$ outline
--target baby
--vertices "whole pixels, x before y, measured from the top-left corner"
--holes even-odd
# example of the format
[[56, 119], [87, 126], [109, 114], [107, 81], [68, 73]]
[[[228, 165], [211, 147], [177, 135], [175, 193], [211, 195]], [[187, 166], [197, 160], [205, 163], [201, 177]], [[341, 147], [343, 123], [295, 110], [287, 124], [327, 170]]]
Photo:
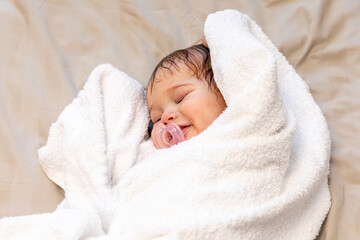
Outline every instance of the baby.
[[226, 104], [222, 95], [216, 85], [211, 65], [210, 53], [203, 38], [204, 44], [195, 45], [188, 48], [175, 51], [161, 60], [154, 70], [148, 84], [146, 98], [150, 113], [151, 122], [155, 125], [161, 123], [166, 126], [171, 123], [176, 123], [180, 128], [183, 133], [185, 141], [197, 135], [206, 129], [226, 108]]

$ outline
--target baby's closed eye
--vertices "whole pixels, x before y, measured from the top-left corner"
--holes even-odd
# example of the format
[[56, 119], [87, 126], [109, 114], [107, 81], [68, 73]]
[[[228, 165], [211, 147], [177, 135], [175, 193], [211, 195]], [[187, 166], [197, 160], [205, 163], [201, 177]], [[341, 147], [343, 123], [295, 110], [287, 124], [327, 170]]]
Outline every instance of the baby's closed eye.
[[185, 91], [180, 91], [176, 93], [175, 92], [174, 98], [174, 102], [177, 104], [181, 103], [187, 96], [191, 91], [187, 90]]
[[182, 102], [183, 100], [187, 95], [188, 94], [182, 94], [184, 95], [179, 95], [181, 96], [177, 98], [176, 103], [178, 104]]
[[160, 117], [156, 117], [154, 118], [153, 118], [149, 121], [153, 122], [151, 123], [154, 124], [160, 121], [162, 119]]

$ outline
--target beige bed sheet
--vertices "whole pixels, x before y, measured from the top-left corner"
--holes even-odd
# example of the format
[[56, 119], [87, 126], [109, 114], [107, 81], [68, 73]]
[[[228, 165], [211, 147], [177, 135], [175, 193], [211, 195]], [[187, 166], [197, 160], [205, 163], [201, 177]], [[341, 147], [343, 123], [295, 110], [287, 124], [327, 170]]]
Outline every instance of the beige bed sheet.
[[238, 9], [253, 18], [264, 30], [308, 84], [315, 99], [323, 111], [328, 122], [332, 138], [332, 147], [330, 179], [330, 188], [332, 196], [332, 207], [318, 239], [360, 239], [360, 12], [360, 0], [313, 0], [283, 1], [279, 0], [207, 1], [150, 1], [121, 0], [90, 1], [30, 0], [8, 1], [0, 0], [0, 191], [0, 217], [23, 215], [53, 211], [63, 198], [65, 193], [46, 177], [38, 162], [37, 149], [45, 144], [50, 126], [64, 108], [76, 95], [83, 85], [92, 69], [100, 63], [108, 62], [137, 79], [145, 86], [154, 66], [166, 54], [195, 43], [201, 38], [204, 21], [209, 13], [228, 8]]

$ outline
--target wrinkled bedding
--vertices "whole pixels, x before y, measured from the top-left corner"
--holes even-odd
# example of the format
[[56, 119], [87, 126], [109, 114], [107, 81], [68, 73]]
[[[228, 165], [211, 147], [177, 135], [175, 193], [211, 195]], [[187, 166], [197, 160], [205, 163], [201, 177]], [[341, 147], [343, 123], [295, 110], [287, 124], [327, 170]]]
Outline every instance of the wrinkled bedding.
[[359, 3], [355, 1], [295, 1], [291, 2], [265, 1], [235, 1], [183, 3], [156, 1], [152, 3], [110, 1], [99, 3], [63, 1], [0, 1], [0, 24], [2, 33], [2, 43], [0, 47], [0, 138], [2, 145], [0, 149], [0, 216], [14, 216], [53, 211], [64, 196], [62, 191], [46, 177], [38, 162], [37, 149], [45, 144], [50, 125], [83, 86], [90, 71], [100, 63], [109, 62], [139, 81], [145, 86], [153, 68], [162, 57], [173, 50], [191, 45], [201, 38], [204, 20], [208, 13], [227, 8], [235, 8], [249, 15], [259, 24], [306, 82], [325, 116], [331, 132], [332, 148], [330, 171], [330, 188], [332, 199], [332, 206], [318, 239], [358, 239], [360, 235], [358, 228], [360, 206], [359, 163], [359, 121], [360, 117], [359, 94], [360, 59], [357, 53], [360, 47], [359, 28]]

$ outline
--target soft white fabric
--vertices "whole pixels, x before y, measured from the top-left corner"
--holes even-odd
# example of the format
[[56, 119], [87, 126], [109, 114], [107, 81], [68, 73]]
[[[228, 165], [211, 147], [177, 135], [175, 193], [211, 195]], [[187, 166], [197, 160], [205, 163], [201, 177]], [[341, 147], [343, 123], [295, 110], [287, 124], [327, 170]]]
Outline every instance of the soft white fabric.
[[0, 239], [17, 239], [17, 228], [22, 228], [19, 234], [27, 233], [37, 239], [85, 239], [89, 237], [93, 239], [314, 239], [330, 207], [330, 197], [327, 180], [329, 169], [330, 137], [324, 117], [310, 94], [307, 86], [258, 26], [249, 17], [233, 10], [225, 10], [208, 16], [204, 31], [209, 45], [216, 82], [225, 99], [228, 107], [205, 131], [189, 140], [167, 149], [156, 150], [146, 134], [148, 119], [148, 114], [142, 88], [137, 82], [109, 65], [98, 66], [92, 73], [82, 92], [64, 111], [51, 128], [47, 145], [38, 151], [41, 164], [49, 177], [65, 190], [66, 198], [54, 213], [17, 218], [2, 219], [0, 223]]

